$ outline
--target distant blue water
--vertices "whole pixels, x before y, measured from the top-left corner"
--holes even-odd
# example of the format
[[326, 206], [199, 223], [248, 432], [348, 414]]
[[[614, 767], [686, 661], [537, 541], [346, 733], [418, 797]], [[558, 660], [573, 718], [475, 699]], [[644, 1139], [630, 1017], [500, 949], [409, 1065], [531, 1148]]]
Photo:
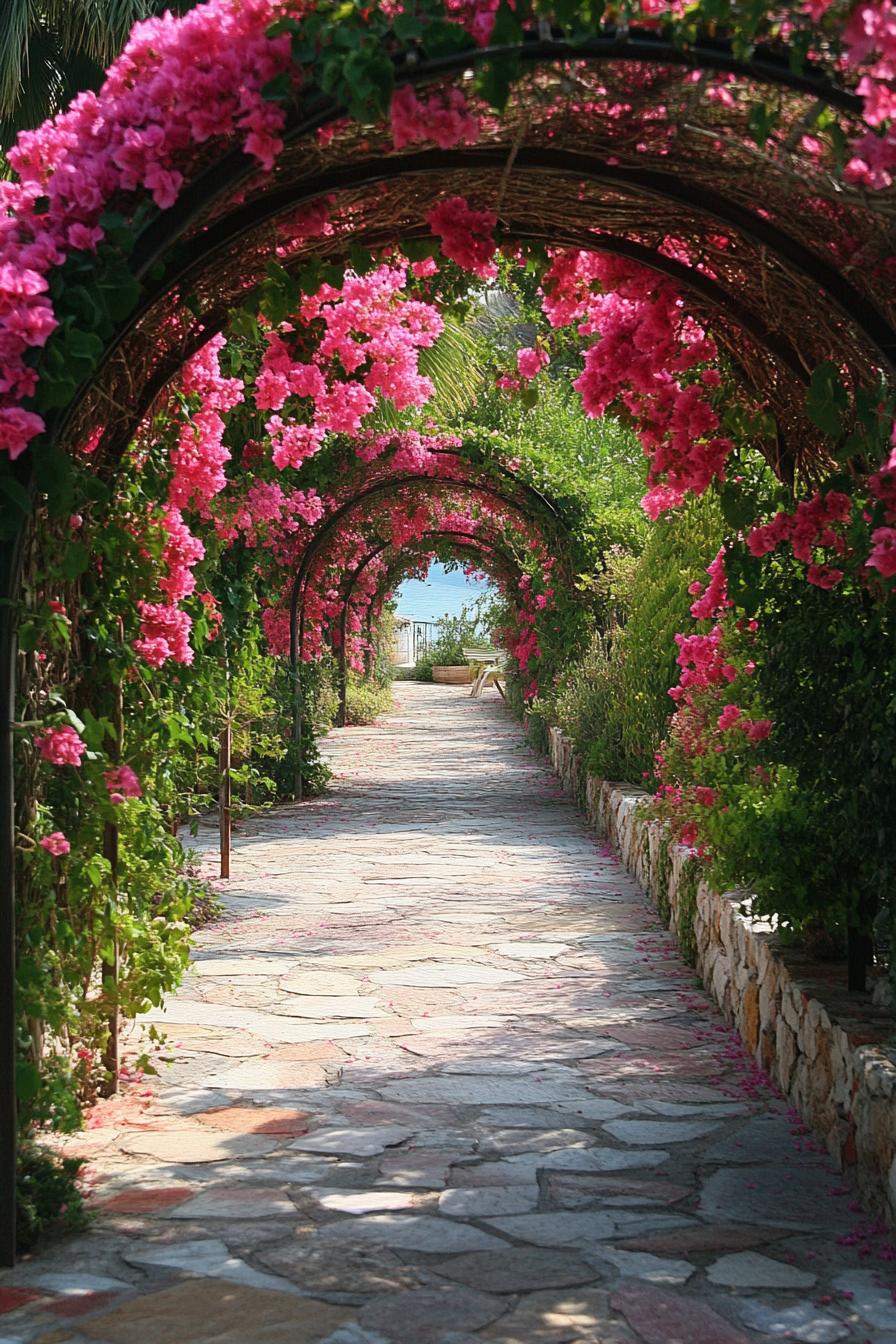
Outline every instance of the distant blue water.
[[401, 585], [397, 593], [397, 614], [416, 620], [436, 620], [446, 614], [457, 616], [465, 604], [469, 604], [489, 586], [487, 582], [472, 582], [461, 571], [447, 572], [441, 564], [433, 563], [426, 581], [408, 580]]

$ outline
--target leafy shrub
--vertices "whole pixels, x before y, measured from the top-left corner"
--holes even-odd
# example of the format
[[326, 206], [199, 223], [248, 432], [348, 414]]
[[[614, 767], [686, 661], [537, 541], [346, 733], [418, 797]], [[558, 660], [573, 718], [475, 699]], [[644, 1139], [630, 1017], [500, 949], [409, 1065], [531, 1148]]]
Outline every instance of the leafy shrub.
[[653, 775], [654, 755], [664, 736], [672, 705], [668, 692], [677, 680], [675, 634], [692, 625], [689, 610], [693, 599], [686, 589], [694, 580], [705, 577], [704, 571], [718, 549], [724, 527], [716, 505], [709, 498], [690, 501], [687, 506], [657, 522], [641, 555], [635, 558], [620, 552], [610, 557], [607, 575], [592, 584], [609, 625], [596, 631], [584, 656], [560, 676], [555, 690], [545, 700], [543, 712], [566, 732], [583, 756], [590, 771], [606, 778], [638, 781]]
[[463, 654], [463, 648], [481, 646], [488, 642], [488, 635], [478, 603], [463, 606], [459, 615], [453, 616], [446, 614], [436, 622], [437, 636], [427, 649], [417, 660], [414, 671], [416, 680], [431, 681], [433, 666], [467, 666], [467, 660]]
[[372, 724], [393, 708], [393, 700], [390, 685], [375, 678], [365, 679], [350, 674], [348, 678], [346, 700], [346, 721], [348, 725], [356, 726]]
[[48, 1150], [30, 1142], [20, 1143], [17, 1161], [16, 1190], [17, 1252], [23, 1254], [31, 1250], [45, 1237], [82, 1230], [88, 1224], [82, 1196], [77, 1184], [77, 1177], [83, 1161], [73, 1158], [59, 1158]]

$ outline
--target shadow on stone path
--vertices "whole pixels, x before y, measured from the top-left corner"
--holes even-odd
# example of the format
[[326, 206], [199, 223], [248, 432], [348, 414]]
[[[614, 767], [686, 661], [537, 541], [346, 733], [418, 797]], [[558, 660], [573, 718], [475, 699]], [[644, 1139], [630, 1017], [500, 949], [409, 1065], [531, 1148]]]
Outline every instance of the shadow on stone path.
[[397, 711], [379, 726], [335, 732], [325, 745], [337, 774], [330, 797], [258, 817], [239, 831], [225, 918], [198, 935], [194, 965], [180, 993], [148, 1020], [167, 1031], [172, 1065], [96, 1110], [89, 1129], [68, 1146], [89, 1158], [94, 1226], [0, 1277], [0, 1344], [36, 1340], [43, 1344], [528, 1344], [746, 1344], [749, 1340], [896, 1341], [885, 1243], [864, 1225], [852, 1193], [742, 1053], [635, 885], [587, 827], [496, 697], [473, 702], [462, 688], [399, 684]]

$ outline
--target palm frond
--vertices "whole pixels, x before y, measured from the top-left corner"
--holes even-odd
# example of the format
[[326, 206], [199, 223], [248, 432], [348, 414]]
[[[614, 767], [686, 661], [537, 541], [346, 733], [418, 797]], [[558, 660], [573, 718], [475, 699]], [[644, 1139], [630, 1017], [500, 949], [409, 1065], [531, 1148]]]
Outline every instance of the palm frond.
[[431, 348], [421, 351], [418, 370], [433, 381], [435, 392], [427, 407], [428, 411], [438, 419], [454, 417], [470, 409], [484, 388], [486, 372], [487, 352], [482, 338], [469, 325], [447, 315], [442, 334]]
[[24, 82], [30, 32], [34, 25], [36, 16], [32, 0], [0, 0], [0, 117], [8, 119], [12, 116]]

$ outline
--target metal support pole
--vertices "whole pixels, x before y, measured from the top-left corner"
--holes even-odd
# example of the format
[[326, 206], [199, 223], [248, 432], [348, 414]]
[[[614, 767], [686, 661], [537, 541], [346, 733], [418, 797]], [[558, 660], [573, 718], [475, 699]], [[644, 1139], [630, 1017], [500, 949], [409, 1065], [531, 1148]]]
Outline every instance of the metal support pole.
[[0, 594], [8, 600], [0, 604], [0, 1266], [12, 1266], [16, 1261], [16, 1239], [17, 1110], [15, 1080], [17, 1024], [15, 985], [15, 838], [13, 724], [15, 717], [15, 689], [17, 612], [14, 604], [18, 575], [18, 562], [11, 546], [4, 549], [3, 579]]
[[109, 1036], [103, 1056], [103, 1063], [106, 1075], [101, 1091], [102, 1095], [108, 1097], [116, 1094], [119, 1089], [120, 1055], [120, 1029], [118, 1003], [118, 990], [120, 970], [120, 950], [117, 925], [117, 891], [119, 839], [118, 827], [112, 822], [106, 822], [104, 829], [103, 854], [110, 864], [111, 900], [113, 911], [112, 954], [110, 960], [103, 960], [101, 967], [101, 978], [103, 991], [110, 1005], [108, 1022]]
[[[114, 821], [108, 821], [104, 828], [103, 853], [110, 866], [111, 897], [113, 926], [111, 960], [102, 962], [101, 971], [102, 986], [110, 1005], [108, 1025], [109, 1036], [103, 1059], [106, 1077], [102, 1091], [105, 1096], [115, 1095], [119, 1089], [120, 1057], [120, 1018], [118, 1001], [120, 973], [120, 949], [118, 931], [119, 830]], [[113, 715], [114, 744], [112, 758], [116, 764], [120, 763], [124, 747], [124, 698], [122, 681], [115, 683]], [[117, 622], [119, 642], [124, 643], [124, 621], [120, 616]]]
[[348, 600], [343, 604], [340, 621], [340, 646], [337, 653], [337, 673], [338, 707], [336, 722], [337, 726], [345, 727], [347, 718], [347, 667], [346, 650], [347, 630]]
[[230, 864], [232, 824], [231, 771], [232, 731], [229, 718], [220, 733], [219, 764], [220, 776], [219, 793], [220, 877], [224, 879], [230, 878]]
[[294, 715], [293, 728], [294, 750], [294, 782], [293, 793], [295, 801], [299, 802], [303, 801], [303, 786], [302, 771], [303, 757], [302, 746], [303, 724], [303, 690], [301, 682], [301, 668], [297, 666], [293, 669], [294, 683]]

